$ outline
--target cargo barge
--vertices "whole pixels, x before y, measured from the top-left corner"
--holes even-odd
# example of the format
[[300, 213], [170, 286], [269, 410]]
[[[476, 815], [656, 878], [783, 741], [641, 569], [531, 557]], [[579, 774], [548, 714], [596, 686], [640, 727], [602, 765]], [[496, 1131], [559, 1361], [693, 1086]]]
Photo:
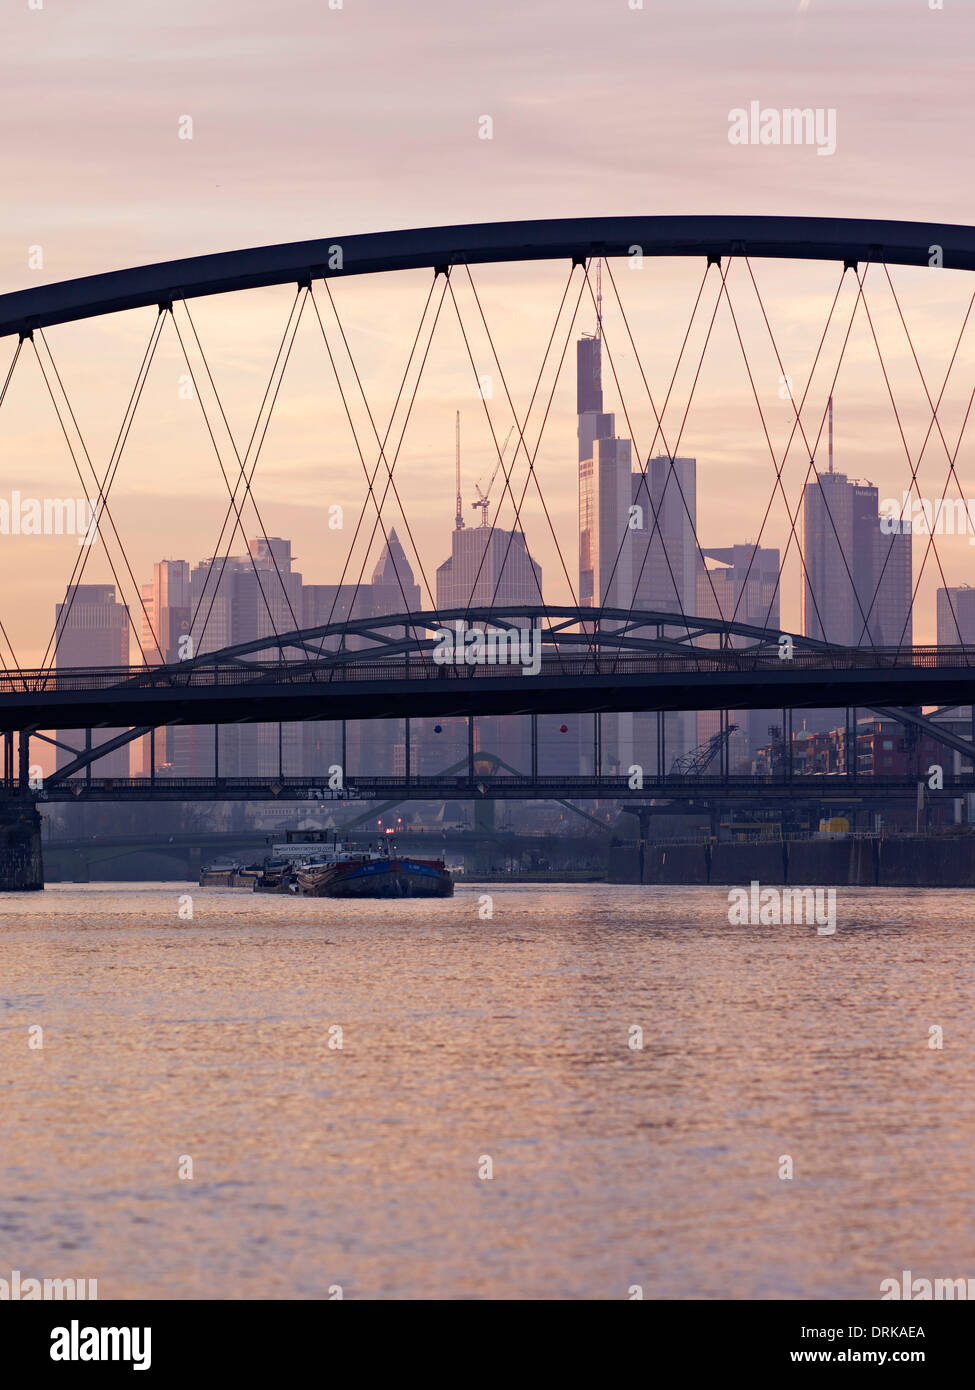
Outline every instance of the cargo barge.
[[254, 891], [338, 898], [417, 898], [452, 897], [454, 889], [453, 879], [442, 859], [422, 859], [396, 853], [384, 842], [369, 850], [345, 843], [323, 831], [290, 831], [286, 841], [272, 846], [272, 855], [254, 882]]

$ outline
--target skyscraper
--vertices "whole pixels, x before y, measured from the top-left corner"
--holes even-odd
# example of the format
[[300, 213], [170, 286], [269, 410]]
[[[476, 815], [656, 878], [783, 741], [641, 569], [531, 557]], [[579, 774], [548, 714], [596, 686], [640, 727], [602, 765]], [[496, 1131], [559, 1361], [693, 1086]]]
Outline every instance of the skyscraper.
[[439, 610], [475, 607], [541, 603], [542, 571], [540, 565], [531, 558], [522, 532], [481, 525], [475, 528], [455, 529], [451, 532], [451, 556], [438, 567], [436, 574], [436, 602]]
[[[248, 555], [210, 558], [194, 566], [189, 577], [192, 653], [197, 656], [254, 639], [293, 630], [301, 625], [301, 575], [294, 570], [289, 540], [262, 537], [248, 541]], [[294, 772], [300, 768], [303, 738], [299, 724], [231, 724], [220, 727], [192, 725], [175, 728], [172, 742], [174, 774], [188, 776], [234, 775], [272, 775], [280, 770]], [[286, 655], [297, 656], [297, 650], [286, 651]]]
[[[632, 547], [629, 520], [632, 497], [632, 454], [630, 440], [610, 435], [593, 440], [591, 456], [579, 462], [580, 571], [580, 602], [582, 606], [630, 608], [632, 599]], [[611, 432], [614, 427], [614, 417], [610, 414], [598, 417]]]
[[[776, 629], [780, 626], [780, 551], [776, 548], [757, 547], [752, 544], [736, 544], [729, 547], [706, 548], [702, 552], [705, 561], [713, 559], [720, 568], [699, 569], [698, 585], [699, 603], [715, 605], [715, 595], [720, 609], [716, 616], [754, 626]], [[697, 611], [702, 614], [711, 613], [712, 609], [699, 606]], [[736, 639], [735, 644], [752, 639]], [[708, 576], [714, 584], [714, 594]]]
[[[58, 670], [92, 667], [125, 667], [129, 665], [130, 624], [128, 607], [116, 601], [116, 590], [114, 584], [80, 584], [69, 586], [64, 602], [56, 605], [56, 666]], [[95, 777], [128, 777], [130, 767], [130, 747], [124, 746], [96, 760], [91, 771]], [[85, 736], [81, 730], [58, 731], [57, 739], [73, 748], [83, 748]], [[92, 734], [92, 744], [104, 743], [120, 733], [121, 729], [96, 729]], [[59, 746], [56, 752], [56, 767], [61, 768], [73, 759], [73, 754]]]
[[966, 584], [955, 587], [937, 589], [937, 642], [939, 646], [964, 646], [975, 645], [975, 588]]
[[[704, 562], [698, 565], [696, 612], [703, 617], [713, 617], [776, 630], [780, 623], [779, 584], [780, 550], [745, 544], [702, 550]], [[752, 758], [760, 747], [768, 743], [768, 728], [775, 718], [767, 711], [732, 711], [729, 721], [740, 726], [731, 739], [729, 766], [733, 770], [741, 762]], [[703, 744], [720, 730], [719, 711], [701, 711], [697, 717], [697, 742]], [[747, 645], [752, 639], [732, 636], [731, 646]], [[699, 639], [704, 643], [718, 645], [717, 637]], [[717, 562], [710, 567], [706, 561]]]
[[[598, 336], [582, 338], [577, 345], [577, 395], [578, 399], [580, 605], [694, 614], [696, 596], [697, 552], [696, 536], [696, 460], [688, 458], [657, 457], [634, 469], [631, 440], [615, 436], [615, 414], [603, 411], [601, 379], [601, 340]], [[695, 745], [695, 715], [681, 713], [662, 717], [640, 714], [608, 715], [602, 723], [603, 768], [626, 769], [635, 762], [649, 770], [655, 770], [662, 738], [667, 762]], [[589, 740], [582, 735], [579, 746], [583, 764], [588, 761]]]
[[[635, 610], [694, 615], [697, 599], [697, 575], [700, 564], [696, 535], [697, 505], [695, 458], [661, 456], [649, 459], [644, 469], [633, 472], [631, 481], [632, 525], [632, 606]], [[632, 760], [650, 772], [668, 773], [673, 760], [689, 752], [697, 743], [697, 717], [694, 712], [659, 714], [636, 713], [633, 718]], [[686, 627], [678, 623], [673, 628], [663, 627], [660, 635], [686, 636]], [[643, 635], [657, 636], [656, 627]]]
[[632, 479], [632, 504], [635, 508], [633, 534], [633, 607], [649, 611], [694, 614], [697, 597], [696, 581], [700, 562], [696, 537], [696, 459], [658, 456], [649, 460], [644, 470], [634, 472]]
[[141, 646], [145, 658], [150, 664], [162, 662], [167, 663], [181, 659], [180, 640], [188, 635], [190, 618], [190, 571], [188, 563], [182, 560], [165, 560], [155, 563], [152, 583], [141, 587], [142, 603]]
[[630, 440], [615, 437], [615, 415], [603, 410], [600, 336], [584, 336], [577, 343], [577, 404], [578, 420], [580, 605], [629, 607], [632, 594], [628, 519], [631, 500], [632, 453]]
[[848, 479], [842, 474], [827, 472], [804, 486], [801, 540], [804, 572], [801, 595], [801, 624], [804, 635], [846, 646], [889, 646], [912, 644], [912, 556], [910, 522], [890, 536], [881, 531], [877, 488], [869, 483]]
[[[912, 599], [912, 539], [909, 520], [904, 521], [892, 535], [881, 530], [877, 487], [832, 472], [832, 452], [829, 471], [803, 487], [801, 542], [803, 573], [801, 596], [801, 627], [804, 635], [845, 646], [910, 646], [913, 640]], [[847, 717], [841, 708], [797, 711], [796, 718], [807, 731], [826, 730], [839, 726]]]
[[398, 613], [405, 611], [418, 611], [421, 607], [421, 590], [395, 529], [391, 528], [371, 578], [371, 612], [373, 616]]
[[599, 336], [584, 335], [577, 343], [577, 401], [578, 429], [578, 457], [579, 463], [593, 456], [593, 446], [596, 439], [611, 437], [614, 431], [614, 415], [604, 413], [601, 380], [601, 340]]
[[[597, 314], [597, 335], [582, 337], [577, 344], [578, 483], [579, 539], [579, 598], [580, 606], [630, 608], [632, 600], [632, 543], [629, 522], [632, 493], [632, 441], [615, 435], [615, 414], [603, 411], [601, 376], [601, 325]], [[603, 715], [599, 725], [602, 764], [605, 771], [629, 765], [632, 741], [632, 715]], [[593, 719], [567, 715], [566, 765], [594, 772], [595, 746]]]

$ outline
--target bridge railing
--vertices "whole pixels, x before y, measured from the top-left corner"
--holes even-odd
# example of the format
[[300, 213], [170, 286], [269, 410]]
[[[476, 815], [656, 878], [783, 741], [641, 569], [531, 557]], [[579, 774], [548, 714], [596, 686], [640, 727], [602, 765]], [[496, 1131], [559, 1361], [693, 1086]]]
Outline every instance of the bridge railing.
[[[279, 774], [259, 776], [180, 777], [161, 772], [154, 777], [87, 777], [82, 770], [65, 780], [70, 785], [100, 789], [111, 788], [193, 790], [212, 788], [252, 789], [258, 791], [274, 786], [283, 802], [291, 791], [315, 792], [315, 799], [339, 802], [352, 797], [385, 799], [387, 793], [399, 793], [408, 785], [413, 788], [436, 787], [445, 793], [478, 785], [551, 789], [575, 787], [597, 790], [608, 795], [639, 790], [649, 795], [662, 789], [729, 790], [820, 783], [826, 795], [864, 784], [915, 792], [919, 779], [906, 774], [897, 775], [804, 771], [796, 768], [788, 779], [781, 774], [733, 774], [728, 777], [672, 773], [644, 773], [642, 787], [634, 788], [627, 776], [586, 774], [532, 775], [500, 771], [450, 775], [414, 773], [399, 776], [347, 775], [342, 791], [328, 789], [327, 776]], [[970, 770], [945, 776], [945, 787], [975, 790], [975, 773]]]
[[[522, 673], [524, 679], [532, 679], [531, 668], [512, 664], [440, 665], [427, 656], [399, 654], [385, 658], [368, 658], [333, 666], [327, 661], [260, 662], [213, 665], [195, 663], [180, 667], [107, 667], [57, 670], [21, 669], [0, 671], [0, 695], [14, 695], [106, 690], [115, 688], [162, 689], [209, 687], [239, 687], [265, 683], [370, 682], [414, 680], [428, 681], [491, 679]], [[796, 649], [791, 657], [783, 661], [776, 650], [696, 649], [685, 654], [543, 655], [537, 674], [547, 677], [627, 676], [730, 672], [907, 669], [924, 670], [975, 667], [975, 652], [972, 648], [927, 646], [896, 649], [866, 648]]]

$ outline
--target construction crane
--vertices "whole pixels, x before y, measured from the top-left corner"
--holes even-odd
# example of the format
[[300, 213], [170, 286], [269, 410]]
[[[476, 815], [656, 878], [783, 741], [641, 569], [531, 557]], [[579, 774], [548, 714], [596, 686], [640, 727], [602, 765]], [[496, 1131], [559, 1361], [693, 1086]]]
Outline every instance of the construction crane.
[[725, 729], [714, 735], [705, 743], [683, 756], [674, 760], [671, 769], [671, 775], [694, 776], [703, 774], [729, 741], [731, 734], [739, 728], [738, 724], [729, 724]]
[[470, 504], [474, 508], [480, 508], [482, 513], [480, 524], [482, 528], [487, 527], [489, 523], [488, 514], [488, 509], [490, 505], [490, 493], [512, 434], [516, 426], [512, 426], [499, 453], [499, 457], [492, 474], [486, 490], [482, 491], [479, 483], [474, 484], [479, 498]]

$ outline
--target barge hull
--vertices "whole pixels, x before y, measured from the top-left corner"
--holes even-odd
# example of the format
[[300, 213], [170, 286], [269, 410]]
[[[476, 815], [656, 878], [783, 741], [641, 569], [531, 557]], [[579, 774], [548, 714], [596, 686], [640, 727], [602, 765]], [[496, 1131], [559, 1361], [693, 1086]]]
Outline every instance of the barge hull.
[[439, 866], [399, 861], [386, 863], [358, 865], [353, 867], [337, 866], [324, 873], [299, 871], [297, 877], [299, 891], [302, 895], [339, 898], [440, 898], [453, 896], [454, 886], [450, 875]]

